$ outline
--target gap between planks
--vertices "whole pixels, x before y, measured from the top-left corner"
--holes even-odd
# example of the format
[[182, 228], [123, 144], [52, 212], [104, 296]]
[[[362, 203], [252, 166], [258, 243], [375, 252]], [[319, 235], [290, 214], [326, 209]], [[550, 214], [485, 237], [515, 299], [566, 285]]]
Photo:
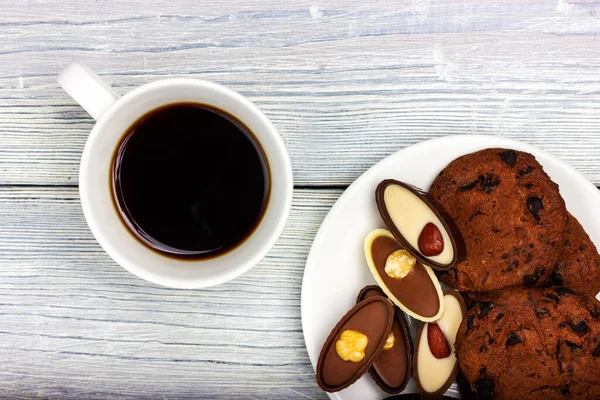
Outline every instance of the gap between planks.
[[[70, 189], [77, 188], [80, 186], [77, 184], [18, 184], [14, 183], [6, 184], [0, 184], [0, 188], [43, 188], [63, 188]], [[343, 184], [300, 184], [298, 185], [294, 185], [294, 190], [343, 190], [347, 189], [349, 185]]]

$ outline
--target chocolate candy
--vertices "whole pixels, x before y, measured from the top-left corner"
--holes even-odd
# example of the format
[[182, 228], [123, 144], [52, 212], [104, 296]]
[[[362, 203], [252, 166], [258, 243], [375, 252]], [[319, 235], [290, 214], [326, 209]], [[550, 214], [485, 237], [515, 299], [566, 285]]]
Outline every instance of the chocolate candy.
[[[392, 322], [393, 345], [389, 348], [384, 347], [383, 351], [375, 361], [369, 371], [370, 374], [378, 386], [387, 393], [394, 394], [399, 393], [404, 390], [411, 376], [412, 364], [412, 345], [409, 332], [408, 325], [405, 315], [400, 309], [396, 309], [393, 324]], [[376, 297], [381, 297], [386, 298], [385, 294], [378, 286], [370, 285], [362, 289], [357, 298], [357, 303], [362, 301], [367, 298]]]
[[316, 372], [318, 385], [325, 391], [334, 392], [344, 389], [361, 377], [373, 364], [382, 351], [391, 331], [394, 314], [392, 303], [387, 299], [377, 296], [368, 298], [354, 306], [351, 310], [347, 312], [333, 329], [322, 348], [317, 364]]
[[367, 235], [364, 246], [366, 261], [373, 276], [388, 298], [404, 312], [414, 318], [427, 322], [434, 321], [440, 317], [443, 311], [442, 292], [438, 279], [430, 268], [417, 260], [404, 250], [402, 246], [389, 231], [382, 229], [376, 229]]
[[376, 189], [376, 202], [382, 219], [393, 235], [402, 245], [405, 249], [422, 263], [438, 270], [447, 270], [454, 267], [456, 263], [464, 259], [466, 252], [466, 248], [464, 240], [457, 225], [440, 204], [427, 193], [415, 187], [399, 181], [388, 179], [381, 182]]
[[[459, 292], [453, 291], [444, 291], [444, 312], [440, 319], [434, 323], [423, 323], [418, 330], [414, 358], [414, 371], [415, 381], [420, 392], [437, 395], [443, 394], [450, 386], [457, 375], [459, 370], [454, 344], [459, 327], [466, 312], [466, 306]], [[450, 351], [445, 351], [446, 346]]]

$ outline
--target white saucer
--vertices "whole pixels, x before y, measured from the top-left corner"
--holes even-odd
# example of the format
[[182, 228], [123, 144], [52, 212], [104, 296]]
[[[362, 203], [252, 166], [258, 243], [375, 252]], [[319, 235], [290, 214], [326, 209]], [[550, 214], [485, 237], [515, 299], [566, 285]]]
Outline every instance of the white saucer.
[[[358, 291], [366, 285], [375, 283], [368, 270], [363, 253], [363, 242], [367, 232], [379, 227], [384, 227], [377, 210], [373, 194], [378, 183], [385, 178], [394, 178], [427, 189], [441, 169], [457, 157], [481, 149], [495, 147], [522, 150], [534, 155], [554, 181], [559, 184], [561, 193], [569, 210], [580, 222], [596, 245], [600, 244], [600, 191], [577, 171], [555, 156], [526, 144], [501, 137], [487, 136], [461, 135], [446, 137], [419, 143], [401, 150], [376, 164], [358, 178], [342, 195], [327, 215], [314, 240], [306, 265], [303, 281], [301, 304], [302, 323], [306, 345], [311, 362], [315, 366], [322, 346], [331, 330], [342, 316], [354, 305]], [[362, 400], [381, 399], [389, 396], [378, 388], [369, 375], [365, 375], [354, 384], [341, 392], [329, 394], [332, 399], [358, 399]], [[459, 397], [456, 385], [452, 385], [447, 395]], [[412, 379], [404, 392], [417, 392]]]

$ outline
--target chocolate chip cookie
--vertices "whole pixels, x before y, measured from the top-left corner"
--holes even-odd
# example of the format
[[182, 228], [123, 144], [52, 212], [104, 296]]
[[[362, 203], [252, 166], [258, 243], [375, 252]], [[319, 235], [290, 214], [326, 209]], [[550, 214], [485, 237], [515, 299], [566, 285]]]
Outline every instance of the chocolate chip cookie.
[[592, 399], [600, 399], [600, 307], [598, 302], [587, 296], [579, 295], [564, 287], [545, 288], [510, 288], [484, 294], [485, 299], [479, 302], [468, 312], [459, 329], [456, 342], [457, 354], [461, 369], [472, 390], [482, 399]]
[[565, 204], [556, 185], [544, 171], [542, 167], [531, 154], [513, 150], [492, 148], [465, 155], [453, 161], [441, 171], [433, 183], [429, 192], [447, 211], [456, 222], [464, 237], [468, 256], [453, 269], [438, 275], [442, 281], [462, 291], [489, 291], [511, 286], [534, 286], [549, 279], [560, 252], [567, 215]]
[[563, 244], [562, 252], [558, 259], [555, 270], [552, 275], [552, 283], [556, 285], [564, 285], [579, 293], [585, 294], [595, 297], [600, 290], [600, 256], [595, 246], [577, 219], [569, 213], [567, 219]]

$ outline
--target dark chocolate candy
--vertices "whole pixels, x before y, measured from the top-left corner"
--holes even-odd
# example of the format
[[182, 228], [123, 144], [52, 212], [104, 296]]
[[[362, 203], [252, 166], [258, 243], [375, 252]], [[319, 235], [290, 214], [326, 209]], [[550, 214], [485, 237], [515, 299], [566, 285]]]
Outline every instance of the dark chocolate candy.
[[[378, 386], [387, 393], [394, 394], [402, 392], [405, 388], [410, 378], [412, 370], [412, 345], [407, 320], [405, 315], [400, 309], [396, 308], [394, 321], [392, 325], [392, 333], [394, 334], [395, 342], [392, 348], [383, 351], [375, 361], [369, 372]], [[382, 297], [387, 298], [384, 292], [378, 286], [370, 285], [362, 289], [357, 298], [357, 302], [372, 297]]]
[[[466, 246], [462, 235], [458, 227], [454, 221], [440, 204], [431, 196], [420, 189], [406, 183], [391, 179], [386, 179], [377, 186], [375, 195], [378, 209], [381, 216], [384, 222], [393, 235], [401, 244], [409, 252], [422, 263], [436, 270], [445, 271], [454, 267], [456, 263], [463, 260], [466, 255]], [[429, 257], [423, 254], [416, 243], [414, 238], [409, 239], [404, 236], [398, 226], [393, 221], [390, 205], [386, 204], [385, 197], [386, 190], [393, 186], [398, 186], [407, 190], [418, 198], [437, 218], [442, 226], [435, 226], [444, 230], [447, 235], [449, 243], [444, 243], [444, 247], [450, 245], [452, 248], [452, 254], [451, 259], [447, 262], [442, 262], [434, 260], [438, 255]], [[418, 229], [423, 229], [431, 220], [423, 220], [422, 226]], [[416, 230], [416, 227], [410, 226], [410, 231]]]
[[[344, 315], [331, 332], [320, 353], [316, 370], [316, 377], [318, 385], [325, 391], [334, 392], [344, 389], [356, 381], [366, 372], [381, 353], [386, 340], [390, 334], [394, 317], [394, 309], [392, 303], [387, 299], [380, 297], [371, 297], [359, 303]], [[345, 330], [351, 330], [359, 332], [367, 336], [368, 344], [364, 351], [365, 355], [360, 362], [345, 361], [339, 356], [336, 350], [336, 343]]]
[[368, 285], [364, 287], [359, 291], [359, 292], [356, 299], [356, 303], [358, 303], [368, 298], [373, 297], [379, 296], [380, 297], [387, 298], [386, 294], [383, 291], [378, 285]]
[[443, 310], [441, 303], [442, 293], [440, 285], [432, 270], [418, 261], [406, 276], [399, 278], [390, 277], [385, 271], [385, 266], [389, 255], [398, 250], [404, 249], [388, 230], [378, 229], [368, 235], [365, 242], [365, 256], [372, 274], [386, 295], [400, 308], [410, 316], [423, 321], [433, 321], [440, 317]]

